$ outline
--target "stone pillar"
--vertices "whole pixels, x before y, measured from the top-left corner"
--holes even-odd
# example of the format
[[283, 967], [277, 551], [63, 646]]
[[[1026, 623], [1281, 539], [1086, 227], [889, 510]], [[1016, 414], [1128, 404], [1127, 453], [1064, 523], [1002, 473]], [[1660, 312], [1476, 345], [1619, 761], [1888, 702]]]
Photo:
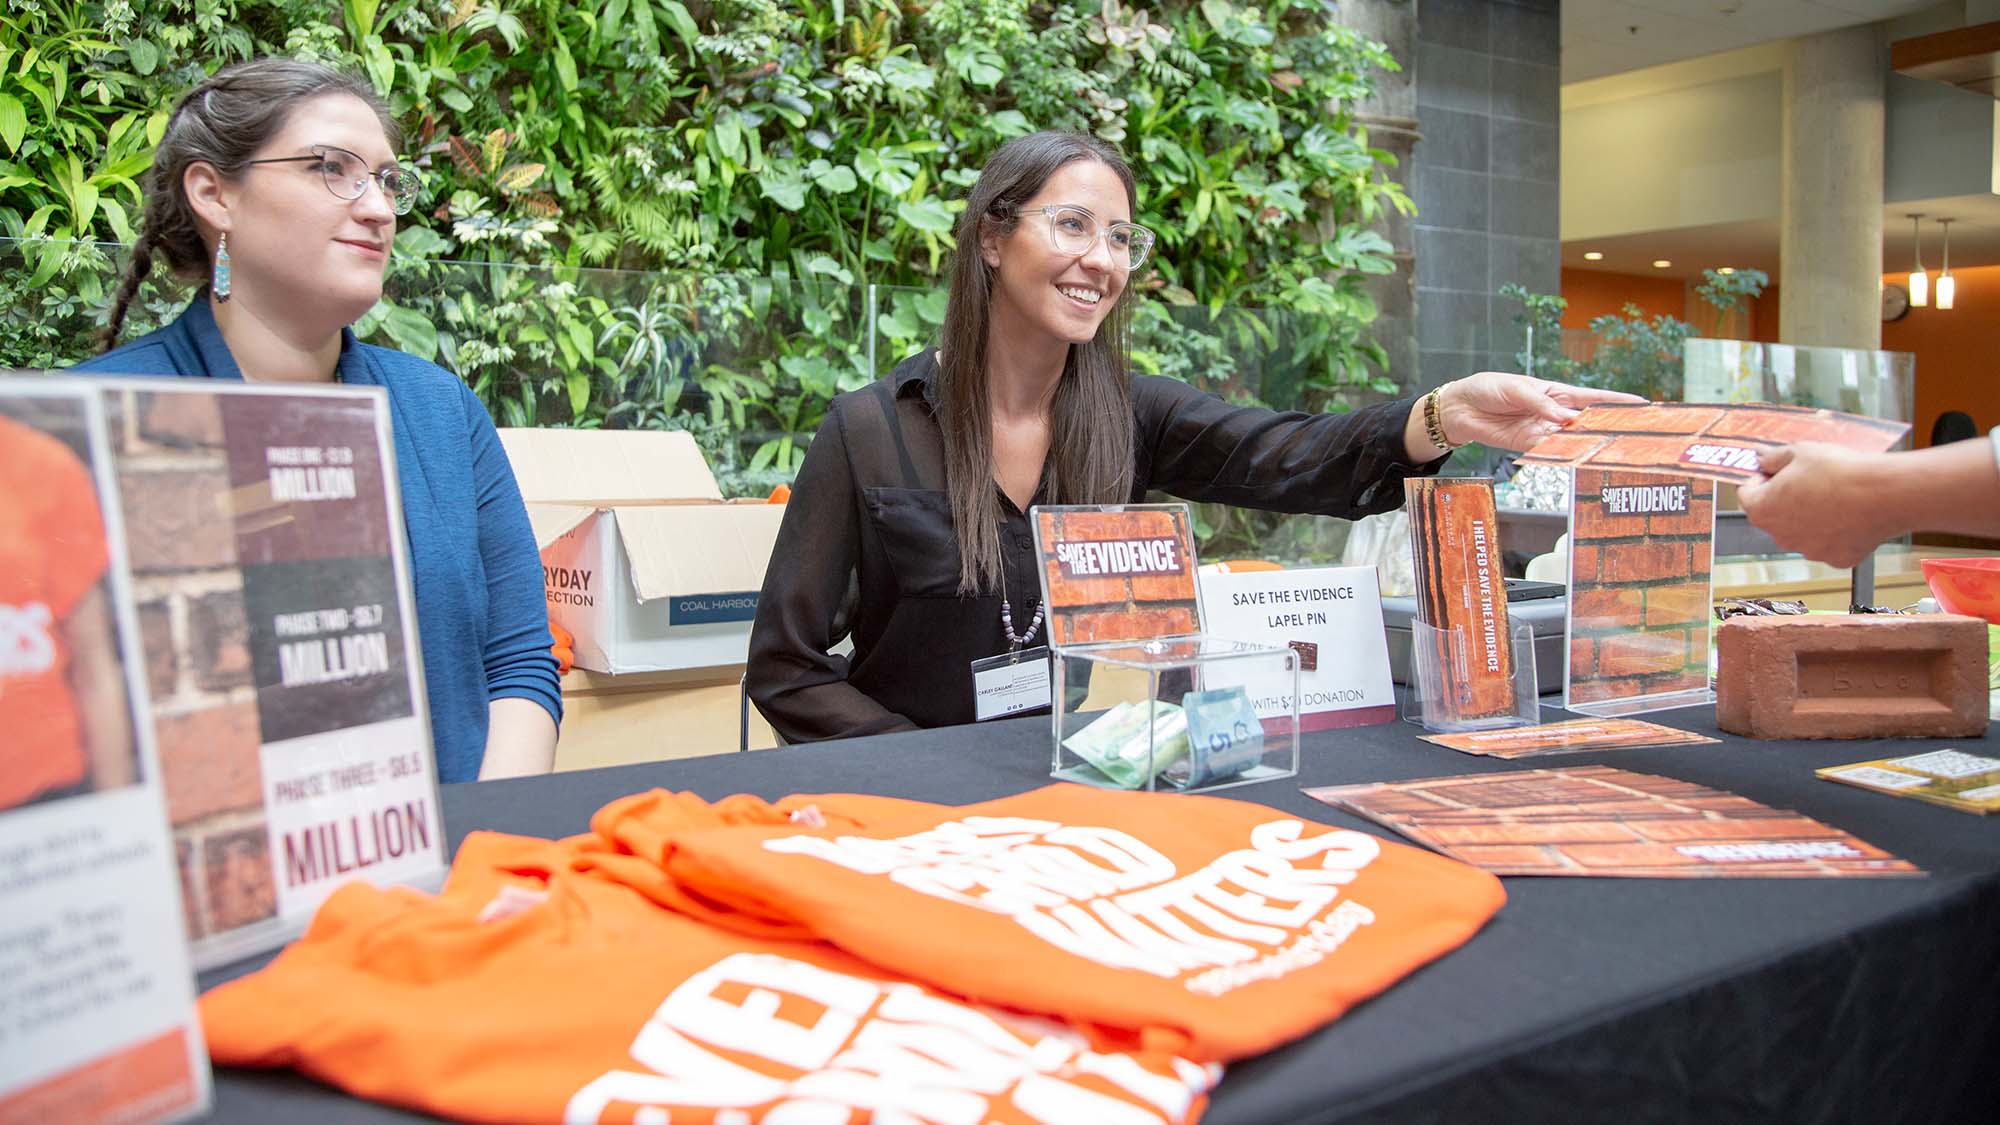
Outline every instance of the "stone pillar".
[[[1336, 0], [1333, 20], [1385, 44], [1404, 69], [1375, 74], [1376, 94], [1354, 107], [1356, 119], [1368, 129], [1370, 146], [1390, 152], [1398, 162], [1387, 176], [1408, 190], [1417, 135], [1415, 56], [1417, 13], [1410, 0]], [[1387, 366], [1377, 372], [1407, 389], [1417, 385], [1418, 355], [1415, 303], [1415, 237], [1411, 218], [1390, 208], [1375, 227], [1392, 245], [1396, 267], [1393, 273], [1369, 278], [1365, 285], [1378, 306], [1378, 315], [1368, 332], [1384, 348]]]
[[1785, 344], [1879, 349], [1884, 197], [1884, 95], [1886, 52], [1878, 26], [1867, 25], [1791, 40], [1784, 79], [1780, 296], [1780, 330]]

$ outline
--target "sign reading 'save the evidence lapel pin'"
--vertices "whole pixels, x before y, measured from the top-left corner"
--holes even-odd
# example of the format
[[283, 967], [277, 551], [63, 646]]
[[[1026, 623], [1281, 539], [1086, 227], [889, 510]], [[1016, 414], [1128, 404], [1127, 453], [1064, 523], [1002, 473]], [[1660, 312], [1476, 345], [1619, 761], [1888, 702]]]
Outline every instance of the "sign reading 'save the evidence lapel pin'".
[[[1291, 647], [1301, 653], [1298, 711], [1301, 730], [1308, 731], [1381, 723], [1394, 719], [1395, 709], [1376, 570], [1370, 566], [1239, 573], [1204, 574], [1200, 576], [1209, 635], [1238, 641]], [[1261, 718], [1288, 713], [1291, 703], [1283, 686], [1261, 688], [1255, 682], [1244, 683]], [[1209, 688], [1220, 687], [1226, 668], [1208, 670]]]

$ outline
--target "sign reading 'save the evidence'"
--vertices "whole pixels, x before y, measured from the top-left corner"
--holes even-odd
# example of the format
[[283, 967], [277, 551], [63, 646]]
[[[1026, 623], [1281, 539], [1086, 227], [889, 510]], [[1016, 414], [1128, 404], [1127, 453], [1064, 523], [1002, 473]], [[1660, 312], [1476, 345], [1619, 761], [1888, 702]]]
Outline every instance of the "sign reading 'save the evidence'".
[[[1300, 654], [1299, 729], [1309, 731], [1386, 722], [1394, 717], [1395, 710], [1377, 576], [1372, 566], [1200, 575], [1209, 635], [1232, 640], [1292, 648]], [[1270, 718], [1288, 711], [1291, 703], [1284, 685], [1260, 685], [1253, 674], [1245, 684], [1260, 717]], [[1206, 672], [1211, 680], [1225, 670], [1219, 667]]]

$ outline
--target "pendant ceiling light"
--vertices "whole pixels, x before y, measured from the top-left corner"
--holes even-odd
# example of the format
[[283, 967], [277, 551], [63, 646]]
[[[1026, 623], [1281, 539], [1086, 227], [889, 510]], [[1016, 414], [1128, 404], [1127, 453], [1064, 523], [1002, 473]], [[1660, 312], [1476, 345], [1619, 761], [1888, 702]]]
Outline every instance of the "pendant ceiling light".
[[1912, 219], [1915, 250], [1915, 259], [1914, 266], [1908, 278], [1908, 288], [1910, 296], [1910, 304], [1914, 307], [1926, 307], [1929, 303], [1929, 280], [1921, 262], [1921, 236], [1920, 225], [1921, 213], [1907, 215]]
[[1949, 269], [1949, 224], [1954, 220], [1949, 217], [1938, 220], [1943, 230], [1943, 245], [1942, 268], [1936, 287], [1936, 307], [1941, 310], [1949, 310], [1954, 307], [1955, 293], [1955, 281]]

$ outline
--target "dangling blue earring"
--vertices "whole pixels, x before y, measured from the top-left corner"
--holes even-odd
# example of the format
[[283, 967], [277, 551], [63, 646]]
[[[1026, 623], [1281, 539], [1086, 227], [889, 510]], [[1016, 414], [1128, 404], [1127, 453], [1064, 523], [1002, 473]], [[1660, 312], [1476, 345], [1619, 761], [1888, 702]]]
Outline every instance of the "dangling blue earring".
[[227, 235], [225, 231], [219, 238], [213, 266], [212, 291], [217, 302], [227, 302], [231, 295], [231, 273], [227, 248]]

